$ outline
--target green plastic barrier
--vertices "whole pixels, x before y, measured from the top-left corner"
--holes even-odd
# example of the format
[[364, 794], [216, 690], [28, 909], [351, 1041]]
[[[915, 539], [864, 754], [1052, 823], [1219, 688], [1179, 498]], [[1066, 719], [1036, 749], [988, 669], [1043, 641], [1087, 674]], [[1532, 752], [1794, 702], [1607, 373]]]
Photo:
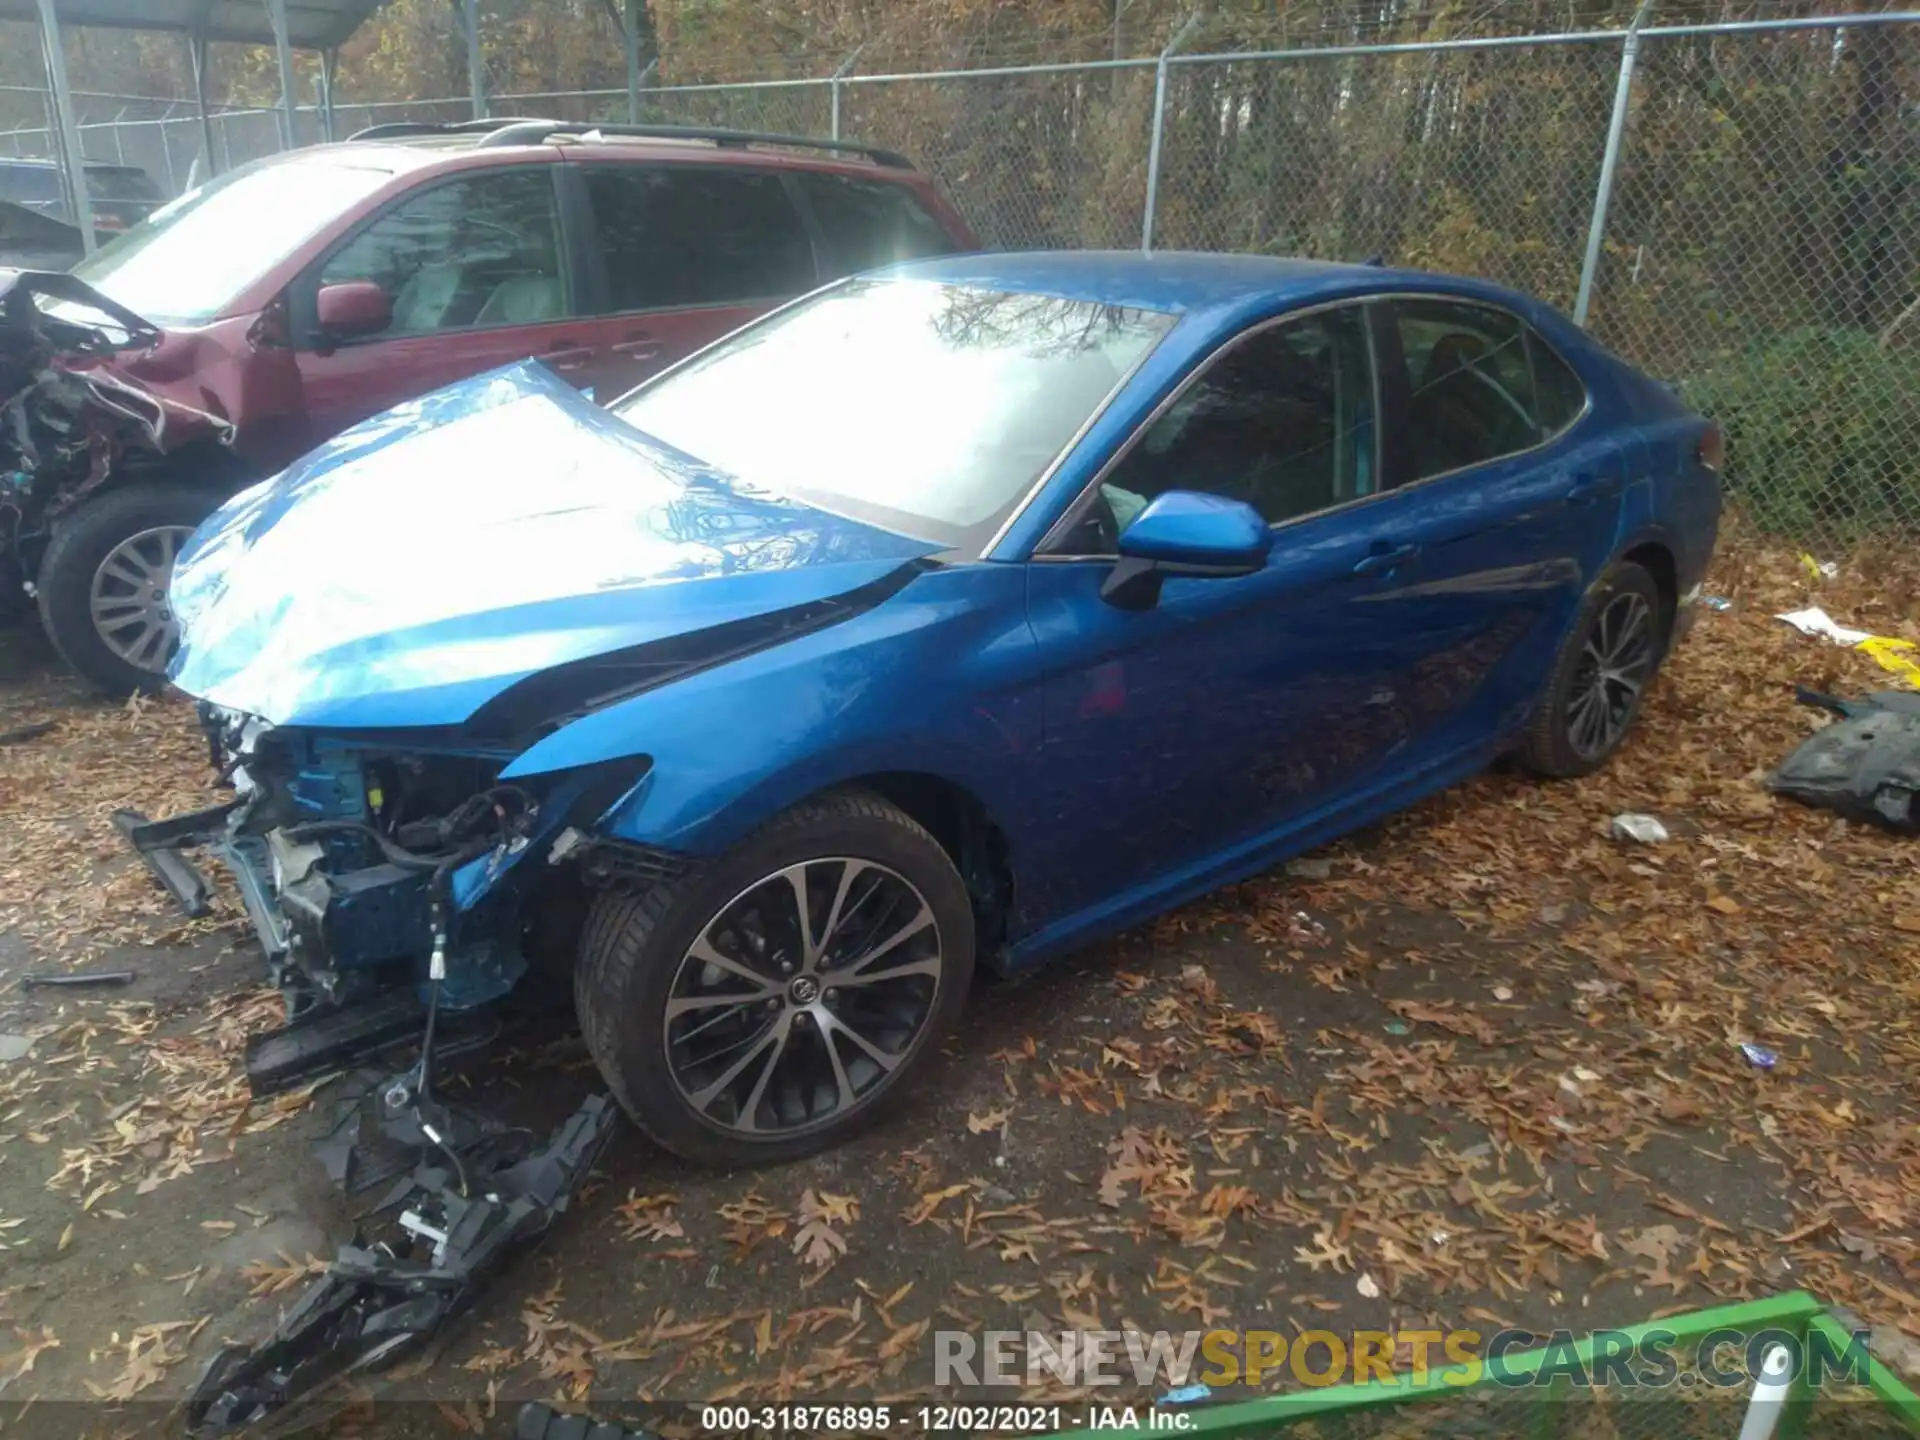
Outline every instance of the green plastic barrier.
[[[1753, 1391], [1750, 1381], [1729, 1387], [1705, 1384], [1698, 1370], [1700, 1342], [1721, 1331], [1751, 1338], [1769, 1331], [1792, 1337], [1800, 1356], [1842, 1357], [1841, 1378], [1815, 1385], [1809, 1364], [1799, 1364], [1768, 1440], [1843, 1440], [1920, 1435], [1920, 1401], [1809, 1293], [1794, 1293], [1684, 1314], [1610, 1333], [1599, 1356], [1594, 1339], [1513, 1352], [1499, 1362], [1504, 1381], [1487, 1372], [1471, 1384], [1415, 1383], [1409, 1378], [1289, 1392], [1240, 1402], [1139, 1411], [1136, 1425], [1065, 1432], [1052, 1440], [1113, 1440], [1116, 1435], [1153, 1433], [1206, 1440], [1243, 1440], [1273, 1434], [1292, 1440], [1447, 1440], [1519, 1436], [1545, 1440], [1738, 1440]], [[1657, 1386], [1582, 1385], [1568, 1378], [1568, 1371], [1586, 1374], [1624, 1346], [1649, 1342], [1669, 1341], [1677, 1371], [1669, 1384]], [[1716, 1341], [1708, 1358], [1722, 1375], [1746, 1364], [1737, 1347]]]

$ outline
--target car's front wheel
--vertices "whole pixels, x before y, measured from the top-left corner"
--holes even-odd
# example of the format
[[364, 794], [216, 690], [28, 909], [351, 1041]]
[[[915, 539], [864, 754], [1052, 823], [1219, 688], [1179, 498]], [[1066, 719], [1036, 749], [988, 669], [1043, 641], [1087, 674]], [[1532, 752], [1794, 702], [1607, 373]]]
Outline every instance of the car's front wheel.
[[159, 689], [165, 682], [167, 665], [179, 643], [179, 629], [168, 594], [174, 562], [193, 530], [220, 504], [221, 495], [181, 484], [155, 481], [124, 486], [87, 500], [57, 523], [34, 580], [43, 627], [58, 652], [80, 675], [108, 693]]
[[922, 1072], [963, 1004], [974, 968], [974, 926], [965, 886], [943, 848], [914, 820], [876, 796], [849, 791], [806, 802], [769, 822], [733, 850], [686, 878], [596, 899], [574, 976], [578, 1014], [590, 1049], [615, 1094], [641, 1128], [665, 1148], [688, 1158], [722, 1165], [753, 1165], [792, 1159], [832, 1145], [875, 1118]]
[[1609, 568], [1588, 593], [1557, 658], [1524, 745], [1524, 760], [1536, 773], [1555, 778], [1573, 778], [1598, 771], [1620, 747], [1639, 712], [1644, 694], [1666, 652], [1669, 617], [1657, 582], [1646, 568], [1625, 560]]

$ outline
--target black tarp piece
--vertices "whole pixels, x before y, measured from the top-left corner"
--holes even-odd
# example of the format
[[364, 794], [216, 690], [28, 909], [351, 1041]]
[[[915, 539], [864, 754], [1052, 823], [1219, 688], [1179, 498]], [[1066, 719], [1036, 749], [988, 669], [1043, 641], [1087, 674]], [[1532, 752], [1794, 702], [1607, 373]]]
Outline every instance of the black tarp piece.
[[1860, 699], [1843, 699], [1802, 688], [1796, 697], [1802, 703], [1833, 711], [1840, 718], [1808, 738], [1786, 757], [1767, 782], [1773, 791], [1810, 805], [1828, 808], [1852, 820], [1873, 823], [1908, 835], [1920, 832], [1920, 692], [1879, 692]]

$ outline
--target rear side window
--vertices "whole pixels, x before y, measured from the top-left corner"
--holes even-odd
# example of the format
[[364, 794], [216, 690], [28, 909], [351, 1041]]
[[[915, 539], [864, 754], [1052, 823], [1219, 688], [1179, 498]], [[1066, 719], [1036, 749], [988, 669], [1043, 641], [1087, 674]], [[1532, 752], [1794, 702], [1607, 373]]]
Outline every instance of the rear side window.
[[901, 261], [951, 253], [957, 248], [952, 238], [907, 185], [812, 171], [797, 171], [794, 176], [820, 228], [825, 247], [823, 281]]
[[812, 288], [816, 282], [812, 246], [801, 218], [778, 175], [744, 169], [662, 166], [590, 166], [583, 172], [607, 275], [609, 308], [616, 312], [718, 305], [787, 297]]
[[157, 202], [164, 198], [153, 180], [143, 171], [134, 167], [101, 167], [89, 166], [86, 173], [89, 191], [103, 199]]
[[1571, 422], [1585, 405], [1585, 395], [1577, 376], [1515, 316], [1498, 309], [1448, 300], [1393, 300], [1409, 388], [1407, 443], [1416, 480], [1476, 465], [1533, 448]]

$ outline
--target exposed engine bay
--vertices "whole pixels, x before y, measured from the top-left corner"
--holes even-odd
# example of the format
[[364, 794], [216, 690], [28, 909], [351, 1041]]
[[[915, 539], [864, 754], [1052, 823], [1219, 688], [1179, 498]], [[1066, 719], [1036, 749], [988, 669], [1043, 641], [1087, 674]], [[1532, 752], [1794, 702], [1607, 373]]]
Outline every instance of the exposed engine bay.
[[157, 822], [124, 810], [115, 820], [160, 882], [190, 916], [209, 912], [212, 886], [188, 855], [203, 850], [231, 872], [287, 1012], [287, 1029], [254, 1040], [248, 1073], [256, 1093], [271, 1093], [343, 1064], [354, 1064], [425, 1025], [429, 1044], [438, 1014], [472, 1014], [505, 997], [542, 956], [564, 966], [589, 881], [620, 860], [567, 822], [592, 819], [639, 778], [627, 767], [570, 776], [536, 792], [496, 778], [513, 752], [424, 747], [412, 736], [403, 749], [385, 749], [376, 734], [362, 738], [274, 727], [258, 719], [202, 704], [200, 713], [214, 766], [235, 797], [210, 809]]
[[[420, 1351], [518, 1250], [541, 1237], [564, 1210], [616, 1126], [618, 1112], [606, 1096], [594, 1096], [539, 1149], [525, 1132], [436, 1092], [435, 1062], [496, 1037], [503, 1021], [488, 1012], [546, 955], [570, 946], [572, 934], [542, 932], [579, 914], [587, 872], [606, 877], [610, 864], [567, 818], [597, 814], [632, 786], [630, 771], [571, 777], [539, 794], [497, 778], [510, 753], [382, 745], [380, 737], [317, 734], [202, 704], [199, 712], [213, 764], [234, 798], [210, 809], [157, 822], [125, 810], [114, 818], [159, 882], [190, 915], [209, 912], [213, 889], [190, 855], [208, 853], [231, 872], [286, 1008], [286, 1027], [251, 1039], [246, 1067], [256, 1095], [270, 1093], [410, 1047], [415, 1061], [397, 1074], [362, 1068], [342, 1080], [340, 1114], [318, 1152], [331, 1178], [350, 1195], [395, 1182], [367, 1214], [386, 1216], [383, 1239], [357, 1234], [260, 1346], [221, 1353], [188, 1400], [187, 1422], [198, 1433], [225, 1433], [269, 1422], [320, 1397], [334, 1385]], [[538, 988], [565, 998], [564, 982]]]
[[156, 395], [109, 368], [115, 356], [152, 347], [160, 338], [156, 328], [69, 274], [0, 270], [0, 619], [22, 608], [53, 525], [112, 479], [154, 461], [191, 442], [210, 439], [231, 444], [233, 427], [220, 417]]

